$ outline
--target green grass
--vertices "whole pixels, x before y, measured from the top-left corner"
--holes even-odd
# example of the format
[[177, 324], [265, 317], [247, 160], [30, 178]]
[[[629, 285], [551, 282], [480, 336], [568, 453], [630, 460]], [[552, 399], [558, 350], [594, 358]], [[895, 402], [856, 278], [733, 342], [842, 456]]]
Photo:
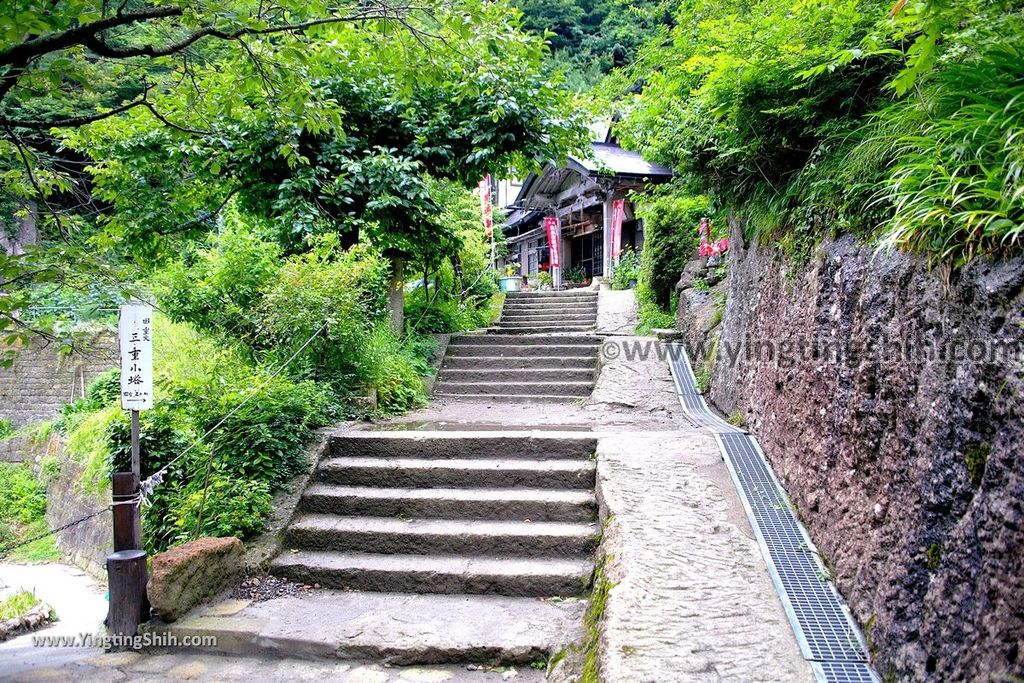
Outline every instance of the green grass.
[[[3, 559], [13, 562], [27, 564], [33, 564], [57, 561], [60, 556], [54, 533], [20, 547], [14, 549]], [[39, 519], [23, 527], [17, 534], [22, 538], [31, 538], [49, 531], [45, 519]]]
[[639, 335], [649, 335], [652, 329], [667, 328], [674, 328], [675, 324], [675, 319], [672, 313], [661, 310], [656, 304], [650, 303], [644, 303], [640, 308], [638, 314], [638, 324], [634, 332]]
[[610, 557], [606, 555], [600, 559], [594, 570], [593, 577], [593, 586], [584, 620], [585, 639], [583, 645], [583, 666], [579, 683], [600, 683], [600, 664], [599, 653], [600, 629], [607, 605], [608, 596], [610, 591], [615, 585], [605, 576], [605, 566]]
[[0, 621], [4, 621], [22, 616], [35, 606], [39, 604], [39, 599], [32, 593], [28, 591], [22, 590], [8, 597], [0, 602]]

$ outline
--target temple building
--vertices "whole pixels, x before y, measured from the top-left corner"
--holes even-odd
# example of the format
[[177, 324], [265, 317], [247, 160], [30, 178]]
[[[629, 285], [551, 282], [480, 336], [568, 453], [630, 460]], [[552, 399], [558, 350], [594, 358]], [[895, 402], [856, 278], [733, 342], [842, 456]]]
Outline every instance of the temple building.
[[[613, 265], [610, 260], [614, 201], [624, 199], [621, 238], [621, 246], [641, 250], [643, 243], [643, 226], [634, 213], [629, 193], [671, 180], [672, 172], [668, 168], [647, 162], [636, 152], [622, 148], [606, 134], [602, 140], [592, 143], [592, 159], [569, 158], [564, 166], [549, 165], [539, 173], [531, 174], [522, 182], [512, 203], [504, 207], [509, 216], [501, 227], [509, 252], [499, 264], [499, 271], [507, 263], [518, 263], [521, 276], [533, 276], [542, 271], [551, 271], [556, 286], [567, 285], [574, 280], [590, 281], [595, 276], [610, 277]], [[544, 217], [558, 217], [560, 232], [560, 268], [551, 269], [548, 239], [544, 227]], [[504, 193], [507, 198], [517, 184], [501, 180], [508, 185]]]

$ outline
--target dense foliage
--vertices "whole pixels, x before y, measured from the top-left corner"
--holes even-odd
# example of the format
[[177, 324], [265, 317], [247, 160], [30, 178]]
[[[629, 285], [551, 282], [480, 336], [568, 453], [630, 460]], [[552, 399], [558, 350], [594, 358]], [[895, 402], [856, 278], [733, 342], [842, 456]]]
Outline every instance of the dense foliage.
[[686, 262], [695, 256], [698, 244], [697, 227], [702, 217], [709, 216], [710, 206], [707, 197], [700, 195], [691, 195], [682, 188], [675, 186], [666, 186], [648, 196], [638, 198], [638, 215], [644, 222], [645, 237], [639, 272], [638, 295], [642, 302], [668, 309], [674, 292], [674, 287]]
[[[13, 545], [22, 541], [34, 538], [46, 530], [45, 515], [46, 509], [45, 485], [36, 478], [27, 464], [0, 463], [0, 547]], [[14, 550], [6, 559], [12, 559], [34, 561], [43, 561], [55, 559], [56, 555], [53, 539], [45, 538]]]
[[1024, 208], [1021, 107], [1024, 24], [1019, 5], [1011, 2], [887, 3], [860, 0], [793, 3], [769, 0], [751, 3], [684, 0], [675, 8], [676, 24], [644, 47], [636, 63], [610, 77], [604, 86], [626, 114], [617, 129], [624, 142], [656, 161], [668, 163], [721, 206], [734, 206], [753, 228], [803, 249], [827, 230], [847, 230], [959, 264], [979, 255], [1002, 255], [1020, 251]]

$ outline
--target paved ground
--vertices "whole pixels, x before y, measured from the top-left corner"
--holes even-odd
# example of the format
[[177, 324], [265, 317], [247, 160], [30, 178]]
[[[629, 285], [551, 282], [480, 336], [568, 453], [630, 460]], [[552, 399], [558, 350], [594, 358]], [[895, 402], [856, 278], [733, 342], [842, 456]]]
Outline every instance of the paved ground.
[[[22, 565], [3, 563], [0, 567], [0, 598], [23, 589], [33, 592], [57, 613], [58, 621], [40, 632], [56, 636], [77, 636], [84, 633], [94, 634], [99, 631], [107, 611], [106, 589], [78, 568], [55, 563], [38, 565]], [[31, 633], [0, 643], [0, 678], [12, 675], [16, 669], [38, 666], [53, 666], [59, 663], [67, 663], [101, 653], [100, 649], [88, 648], [41, 649], [33, 647]]]
[[136, 683], [191, 681], [245, 681], [249, 683], [260, 683], [274, 681], [310, 681], [346, 683], [499, 683], [503, 681], [518, 683], [534, 683], [543, 680], [543, 673], [529, 669], [469, 670], [465, 667], [412, 667], [392, 669], [369, 663], [249, 657], [228, 657], [211, 654], [152, 652], [123, 652], [97, 655], [63, 666], [39, 668], [12, 676], [0, 669], [0, 680], [99, 683], [129, 681]]
[[[680, 683], [712, 681], [810, 681], [814, 679], [798, 648], [727, 471], [711, 435], [697, 427], [682, 413], [667, 366], [653, 350], [645, 360], [623, 353], [624, 344], [647, 343], [642, 339], [619, 335], [611, 341], [616, 350], [605, 350], [601, 375], [590, 401], [539, 406], [442, 401], [394, 420], [357, 429], [499, 429], [503, 427], [588, 430], [598, 434], [598, 485], [603, 514], [609, 519], [603, 545], [610, 557], [605, 572], [614, 585], [609, 593], [599, 649], [603, 678], [610, 683]], [[525, 669], [496, 672], [468, 671], [465, 667], [385, 668], [375, 664], [226, 657], [178, 652], [174, 654], [111, 654], [32, 674], [59, 680], [329, 680], [356, 681], [543, 681], [543, 672]], [[632, 327], [629, 294], [602, 292], [602, 305], [612, 307], [599, 318], [607, 333], [628, 333]]]

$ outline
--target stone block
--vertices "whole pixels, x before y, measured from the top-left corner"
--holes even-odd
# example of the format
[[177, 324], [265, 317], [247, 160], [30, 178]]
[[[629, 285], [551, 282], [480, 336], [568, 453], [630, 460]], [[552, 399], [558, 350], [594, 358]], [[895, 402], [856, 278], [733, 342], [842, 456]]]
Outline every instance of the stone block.
[[200, 538], [153, 557], [152, 572], [147, 591], [152, 608], [164, 621], [174, 621], [198, 605], [222, 592], [240, 573], [242, 566], [243, 543], [235, 538]]

